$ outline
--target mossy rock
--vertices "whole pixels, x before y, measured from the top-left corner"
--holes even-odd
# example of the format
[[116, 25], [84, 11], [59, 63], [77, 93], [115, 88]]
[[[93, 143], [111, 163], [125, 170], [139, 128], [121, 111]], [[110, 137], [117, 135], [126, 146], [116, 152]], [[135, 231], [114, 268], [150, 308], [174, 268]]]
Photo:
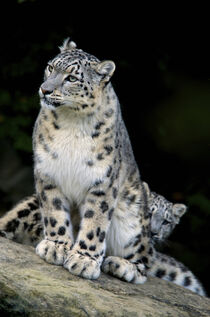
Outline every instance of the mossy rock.
[[0, 315], [3, 316], [55, 316], [70, 317], [97, 316], [154, 317], [185, 317], [210, 316], [210, 299], [199, 296], [181, 287], [169, 282], [155, 278], [149, 278], [145, 284], [141, 285], [136, 285], [127, 283], [106, 275], [102, 273], [98, 280], [86, 280], [72, 275], [62, 267], [47, 264], [36, 255], [33, 248], [28, 246], [17, 244], [0, 237]]

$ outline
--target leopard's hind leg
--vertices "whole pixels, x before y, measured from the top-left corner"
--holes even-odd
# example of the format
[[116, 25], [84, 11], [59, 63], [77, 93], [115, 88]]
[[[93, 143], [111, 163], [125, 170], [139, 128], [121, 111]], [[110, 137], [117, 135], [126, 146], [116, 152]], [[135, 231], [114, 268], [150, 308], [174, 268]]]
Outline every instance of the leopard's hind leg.
[[43, 235], [43, 227], [41, 217], [41, 213], [39, 209], [39, 204], [38, 199], [36, 195], [29, 196], [22, 200], [17, 204], [0, 219], [0, 236], [7, 238], [16, 242], [31, 245], [36, 246], [38, 242], [42, 239]]
[[[112, 218], [112, 221], [108, 232], [106, 241], [107, 243], [106, 257], [102, 265], [102, 270], [106, 273], [110, 274], [125, 281], [137, 284], [141, 284], [145, 282], [147, 278], [147, 271], [150, 265], [153, 253], [153, 247], [150, 242], [150, 219], [148, 215], [147, 201], [146, 201], [143, 187], [139, 183], [137, 188], [133, 188], [129, 182], [124, 184], [125, 188], [120, 194], [120, 199], [118, 200], [118, 204]], [[129, 195], [127, 188], [130, 188], [130, 193], [132, 189], [132, 194]]]

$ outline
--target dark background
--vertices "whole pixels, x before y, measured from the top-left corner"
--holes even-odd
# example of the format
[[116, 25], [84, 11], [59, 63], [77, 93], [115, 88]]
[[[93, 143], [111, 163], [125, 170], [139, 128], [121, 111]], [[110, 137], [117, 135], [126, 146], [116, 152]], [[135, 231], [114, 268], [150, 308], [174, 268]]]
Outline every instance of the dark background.
[[135, 6], [131, 3], [115, 8], [112, 4], [100, 2], [96, 4], [80, 2], [77, 6], [70, 1], [9, 1], [1, 9], [1, 29], [0, 76], [1, 80], [0, 93], [0, 191], [1, 205], [0, 210], [2, 214], [21, 198], [33, 192], [31, 136], [34, 122], [39, 110], [38, 90], [43, 78], [43, 71], [48, 60], [58, 53], [58, 47], [68, 35], [77, 43], [78, 47], [102, 59], [113, 59], [117, 67], [112, 81], [122, 106], [123, 114], [143, 180], [147, 181], [152, 189], [174, 202], [183, 202], [190, 208], [168, 241], [161, 249], [184, 263], [197, 275], [210, 295], [210, 257], [209, 253], [210, 247], [209, 227], [210, 221], [210, 99], [210, 26], [207, 8], [189, 7], [185, 9], [171, 6], [162, 8], [151, 5], [146, 8]]

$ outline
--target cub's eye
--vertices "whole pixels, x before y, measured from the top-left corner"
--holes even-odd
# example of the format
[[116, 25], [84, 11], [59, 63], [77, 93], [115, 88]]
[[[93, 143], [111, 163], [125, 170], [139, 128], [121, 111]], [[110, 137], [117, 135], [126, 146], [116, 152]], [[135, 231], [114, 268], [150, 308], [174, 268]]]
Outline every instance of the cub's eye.
[[48, 71], [51, 73], [53, 70], [53, 66], [49, 65], [48, 66]]
[[70, 76], [66, 77], [66, 80], [72, 82], [76, 82], [77, 80], [78, 79], [74, 76], [72, 75], [68, 75]]
[[162, 222], [162, 225], [166, 225], [170, 223], [169, 221], [165, 220]]

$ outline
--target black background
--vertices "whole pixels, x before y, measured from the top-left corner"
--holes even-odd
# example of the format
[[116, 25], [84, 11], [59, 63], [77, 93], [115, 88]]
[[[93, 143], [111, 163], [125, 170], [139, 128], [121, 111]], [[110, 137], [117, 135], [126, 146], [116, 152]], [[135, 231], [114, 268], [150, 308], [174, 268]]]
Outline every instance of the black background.
[[[2, 145], [5, 141], [13, 146], [23, 165], [33, 167], [31, 150], [15, 143], [15, 137], [8, 133], [9, 120], [13, 120], [19, 110], [14, 108], [14, 104], [24, 104], [31, 99], [37, 106], [28, 106], [28, 110], [20, 111], [22, 117], [28, 118], [28, 126], [21, 125], [19, 130], [24, 131], [25, 135], [31, 136], [33, 124], [39, 109], [37, 92], [43, 78], [43, 71], [48, 60], [58, 53], [58, 46], [69, 36], [76, 42], [78, 47], [102, 59], [112, 59], [116, 64], [116, 71], [112, 80], [115, 89], [121, 103], [124, 120], [128, 129], [136, 159], [141, 171], [142, 179], [148, 182], [151, 189], [163, 195], [173, 202], [184, 202], [190, 207], [168, 242], [162, 249], [187, 265], [200, 279], [210, 294], [210, 278], [209, 274], [210, 258], [209, 254], [210, 246], [209, 230], [210, 212], [209, 184], [210, 134], [209, 122], [210, 108], [210, 47], [209, 42], [210, 26], [207, 8], [198, 8], [191, 5], [187, 8], [172, 6], [162, 8], [158, 5], [148, 4], [147, 8], [130, 3], [114, 6], [114, 3], [103, 2], [76, 3], [69, 1], [9, 1], [2, 7], [0, 73], [1, 77], [0, 106], [0, 120], [4, 124], [0, 136]], [[2, 211], [6, 210], [13, 201], [8, 193], [1, 189]], [[3, 95], [7, 91], [11, 100], [5, 105]]]

